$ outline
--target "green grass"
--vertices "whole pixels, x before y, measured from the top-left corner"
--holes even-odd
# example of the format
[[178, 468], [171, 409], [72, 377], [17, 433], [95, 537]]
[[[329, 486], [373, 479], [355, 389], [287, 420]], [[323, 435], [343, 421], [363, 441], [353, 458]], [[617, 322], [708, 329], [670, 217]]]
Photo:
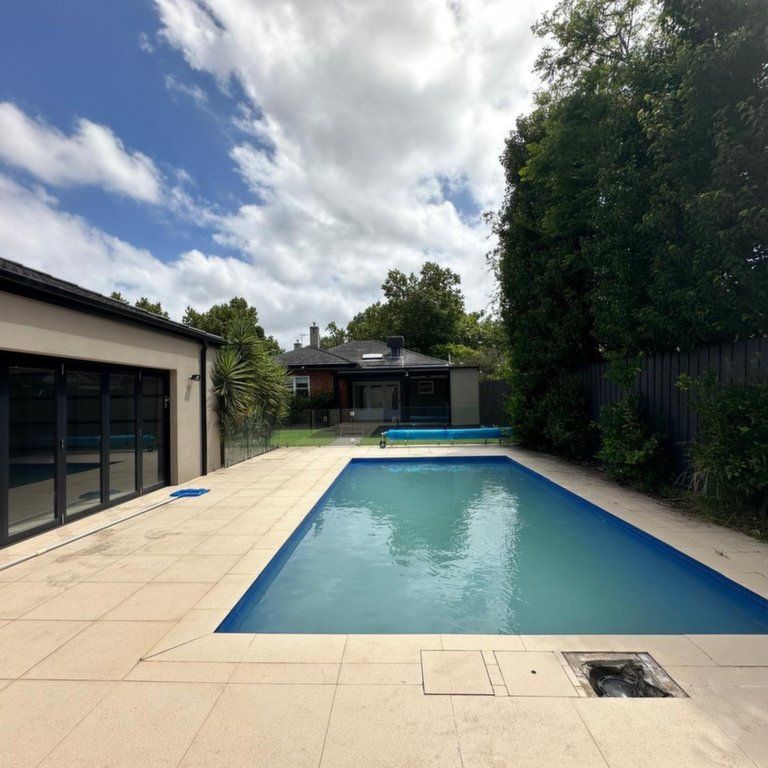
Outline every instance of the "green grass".
[[281, 447], [321, 446], [329, 444], [338, 437], [336, 429], [280, 429], [274, 436], [275, 443]]

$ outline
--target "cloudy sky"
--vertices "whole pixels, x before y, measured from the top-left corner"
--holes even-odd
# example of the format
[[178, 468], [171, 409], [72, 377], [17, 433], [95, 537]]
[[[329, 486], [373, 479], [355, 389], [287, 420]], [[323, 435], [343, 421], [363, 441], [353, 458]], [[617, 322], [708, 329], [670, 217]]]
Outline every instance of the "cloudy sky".
[[417, 270], [427, 258], [459, 271], [470, 309], [487, 308], [493, 284], [483, 258], [490, 245], [480, 213], [499, 207], [504, 183], [497, 157], [517, 115], [527, 109], [537, 83], [530, 71], [538, 46], [529, 25], [551, 2], [472, 0], [109, 0], [3, 0], [0, 28], [0, 255], [105, 293], [117, 289], [132, 300], [143, 295], [160, 300], [177, 320], [189, 303], [200, 309], [241, 294], [257, 306], [264, 326], [287, 347], [311, 321], [344, 323], [378, 297], [387, 269]]

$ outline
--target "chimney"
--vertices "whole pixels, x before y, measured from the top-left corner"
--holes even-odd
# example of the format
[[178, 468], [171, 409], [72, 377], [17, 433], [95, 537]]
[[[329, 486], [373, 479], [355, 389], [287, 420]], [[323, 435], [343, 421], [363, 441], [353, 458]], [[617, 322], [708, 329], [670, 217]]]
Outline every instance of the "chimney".
[[319, 348], [320, 344], [320, 330], [314, 321], [310, 328], [310, 334], [309, 336], [310, 340], [309, 345], [315, 348]]
[[298, 340], [294, 342], [294, 348], [293, 346], [294, 351], [302, 348], [302, 345], [300, 341]]
[[404, 344], [404, 336], [388, 336], [386, 340], [387, 345], [390, 351], [390, 356], [393, 358], [398, 358], [402, 357], [402, 351]]

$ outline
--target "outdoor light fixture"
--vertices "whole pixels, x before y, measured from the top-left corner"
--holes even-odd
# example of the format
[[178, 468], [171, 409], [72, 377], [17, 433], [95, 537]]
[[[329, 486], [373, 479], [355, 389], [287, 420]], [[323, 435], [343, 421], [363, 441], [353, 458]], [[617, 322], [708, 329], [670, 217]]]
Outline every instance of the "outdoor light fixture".
[[194, 373], [196, 374], [192, 374], [189, 378], [189, 380], [194, 381], [200, 381], [202, 376], [198, 373]]

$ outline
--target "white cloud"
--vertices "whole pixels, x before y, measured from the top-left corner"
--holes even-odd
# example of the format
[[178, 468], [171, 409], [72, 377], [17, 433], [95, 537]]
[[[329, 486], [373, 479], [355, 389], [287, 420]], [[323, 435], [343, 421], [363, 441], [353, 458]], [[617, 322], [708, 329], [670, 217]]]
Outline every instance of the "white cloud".
[[[461, 217], [440, 189], [462, 186], [482, 209], [497, 209], [502, 199], [504, 180], [498, 157], [518, 114], [528, 108], [535, 81], [530, 72], [538, 47], [529, 27], [549, 0], [523, 6], [500, 0], [422, 0], [360, 0], [325, 3], [276, 0], [155, 0], [162, 25], [160, 36], [183, 54], [190, 67], [212, 74], [228, 93], [235, 78], [248, 98], [234, 123], [248, 138], [231, 149], [231, 157], [259, 204], [247, 204], [220, 219], [218, 242], [239, 248], [251, 259], [256, 274], [274, 279], [284, 290], [263, 297], [264, 313], [277, 329], [303, 327], [308, 320], [344, 322], [380, 294], [379, 286], [389, 267], [414, 270], [429, 257], [460, 272], [470, 307], [486, 307], [493, 284], [484, 264], [488, 231], [479, 218]], [[328, 298], [314, 311], [296, 299], [311, 287]]]
[[139, 33], [138, 40], [138, 44], [140, 49], [146, 53], [150, 54], [155, 51], [155, 47], [151, 38], [146, 32], [143, 31]]
[[139, 152], [129, 152], [109, 128], [81, 118], [77, 121], [75, 131], [69, 136], [42, 122], [31, 118], [11, 102], [0, 102], [0, 159], [11, 165], [26, 171], [42, 181], [54, 186], [94, 185], [144, 202], [157, 203], [161, 200], [161, 174], [151, 159]]
[[166, 90], [183, 95], [191, 99], [198, 105], [204, 105], [207, 101], [207, 95], [203, 89], [196, 85], [191, 85], [184, 83], [171, 75], [166, 75], [164, 79]]
[[258, 307], [263, 321], [271, 332], [276, 333], [288, 344], [307, 314], [319, 317], [326, 308], [339, 316], [348, 308], [335, 296], [328, 296], [323, 288], [309, 284], [298, 288], [282, 283], [273, 275], [240, 259], [205, 254], [197, 250], [189, 250], [170, 262], [163, 262], [145, 249], [139, 248], [92, 226], [82, 218], [65, 213], [56, 207], [56, 200], [40, 189], [30, 189], [0, 173], [0, 251], [5, 257], [107, 295], [117, 288], [132, 301], [142, 296], [159, 299], [174, 319], [180, 320], [188, 304], [204, 310], [216, 302], [227, 301], [234, 296], [243, 296]]
[[197, 248], [165, 261], [60, 210], [52, 197], [0, 176], [0, 253], [107, 294], [116, 287], [133, 300], [141, 295], [158, 298], [177, 320], [188, 303], [201, 309], [241, 294], [257, 306], [264, 326], [287, 346], [312, 321], [342, 323], [380, 296], [380, 285], [388, 269], [416, 270], [428, 258], [459, 271], [470, 308], [485, 308], [494, 285], [483, 260], [489, 247], [487, 227], [476, 217], [461, 215], [443, 192], [466, 192], [482, 210], [500, 206], [504, 180], [498, 158], [518, 114], [528, 108], [535, 81], [529, 72], [538, 47], [528, 28], [542, 7], [518, 7], [502, 0], [356, 0], [313, 3], [270, 0], [156, 0], [162, 28], [159, 36], [182, 52], [190, 67], [212, 74], [226, 93], [237, 79], [245, 96], [231, 125], [239, 137], [229, 149], [234, 167], [250, 188], [252, 199], [229, 211], [207, 207], [189, 192], [194, 183], [182, 174], [164, 182], [150, 158], [127, 151], [108, 128], [81, 120], [70, 137], [28, 117], [11, 104], [0, 104], [0, 157], [52, 185], [89, 183], [165, 205], [182, 223], [206, 226], [221, 249], [238, 248], [243, 259], [208, 254]]

